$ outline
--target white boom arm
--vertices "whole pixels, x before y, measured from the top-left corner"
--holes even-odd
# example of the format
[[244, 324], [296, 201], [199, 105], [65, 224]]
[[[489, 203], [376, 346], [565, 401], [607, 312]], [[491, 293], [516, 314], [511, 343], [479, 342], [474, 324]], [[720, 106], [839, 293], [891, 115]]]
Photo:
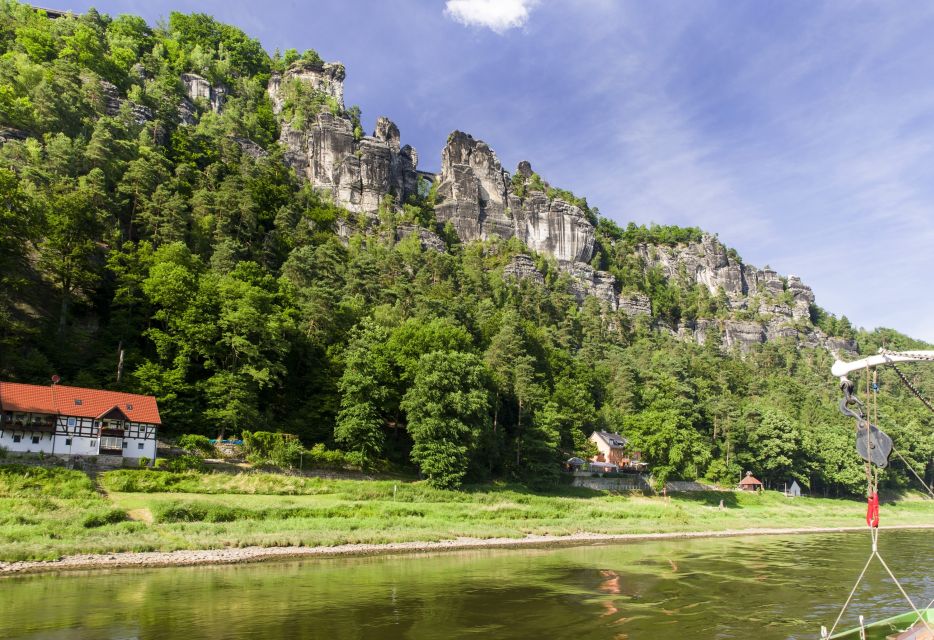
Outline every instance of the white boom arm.
[[934, 361], [934, 351], [917, 351], [895, 352], [884, 351], [883, 353], [858, 360], [850, 362], [845, 362], [837, 359], [831, 369], [832, 374], [837, 377], [842, 377], [853, 371], [899, 362]]

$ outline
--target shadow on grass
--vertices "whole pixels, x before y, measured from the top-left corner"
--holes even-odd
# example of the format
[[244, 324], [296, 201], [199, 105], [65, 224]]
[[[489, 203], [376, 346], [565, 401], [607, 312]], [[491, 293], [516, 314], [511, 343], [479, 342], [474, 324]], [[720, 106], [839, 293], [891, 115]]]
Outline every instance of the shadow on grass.
[[699, 503], [708, 506], [719, 506], [722, 501], [725, 508], [743, 508], [736, 493], [732, 491], [698, 491], [696, 492], [679, 492], [670, 494], [673, 500], [681, 502]]

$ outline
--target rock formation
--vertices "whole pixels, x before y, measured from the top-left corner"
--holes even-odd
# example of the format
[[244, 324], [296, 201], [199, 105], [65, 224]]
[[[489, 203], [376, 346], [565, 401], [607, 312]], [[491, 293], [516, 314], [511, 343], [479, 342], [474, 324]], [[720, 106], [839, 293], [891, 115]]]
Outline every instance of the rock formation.
[[193, 73], [182, 73], [181, 80], [185, 87], [186, 98], [196, 105], [200, 101], [206, 102], [215, 113], [219, 112], [223, 106], [229, 91], [224, 85], [212, 85], [208, 80], [201, 76]]
[[444, 241], [439, 235], [419, 226], [408, 224], [401, 224], [396, 227], [396, 239], [401, 240], [414, 234], [418, 236], [422, 250], [431, 250], [443, 253], [447, 253], [447, 246]]
[[[594, 242], [594, 228], [580, 208], [558, 198], [549, 198], [540, 191], [532, 191], [523, 197], [515, 193], [511, 186], [509, 173], [504, 171], [497, 157], [487, 144], [459, 131], [455, 131], [449, 137], [442, 154], [442, 164], [435, 211], [439, 223], [451, 222], [462, 240], [466, 242], [496, 236], [503, 238], [518, 237], [534, 250], [551, 255], [566, 263], [587, 262], [592, 257]], [[531, 175], [531, 168], [526, 161], [518, 169]]]
[[[560, 270], [568, 274], [568, 289], [581, 303], [588, 295], [598, 298], [609, 312], [619, 311], [631, 317], [652, 316], [651, 300], [644, 292], [621, 292], [613, 275], [591, 267], [595, 244], [595, 228], [575, 197], [547, 185], [535, 174], [527, 160], [519, 163], [514, 177], [504, 170], [495, 153], [486, 143], [458, 130], [450, 134], [441, 155], [441, 172], [436, 176], [418, 172], [416, 150], [402, 144], [398, 127], [387, 118], [378, 118], [373, 136], [362, 136], [356, 120], [343, 108], [345, 68], [340, 64], [300, 61], [270, 78], [268, 90], [275, 112], [282, 117], [280, 142], [286, 150], [286, 161], [312, 185], [330, 194], [336, 204], [349, 210], [374, 216], [390, 195], [394, 207], [433, 182], [436, 188], [435, 215], [439, 225], [450, 223], [462, 241], [519, 238], [531, 249], [555, 259]], [[720, 307], [716, 318], [699, 318], [669, 329], [677, 335], [703, 343], [716, 334], [723, 348], [745, 351], [768, 340], [795, 339], [799, 344], [849, 350], [855, 345], [825, 336], [809, 320], [814, 293], [794, 275], [784, 278], [768, 267], [760, 269], [745, 264], [713, 235], [705, 235], [698, 241], [674, 245], [644, 244], [634, 247], [644, 270], [659, 270], [665, 278], [683, 287], [703, 286]], [[506, 280], [544, 283], [544, 278], [529, 255], [514, 255], [503, 271]], [[396, 231], [397, 240], [417, 232], [422, 247], [445, 252], [445, 244], [436, 233], [411, 225], [400, 225]], [[191, 100], [212, 99], [211, 88], [197, 76], [185, 79]], [[301, 117], [288, 121], [298, 95], [313, 98]], [[343, 238], [350, 232], [346, 224], [338, 229]], [[240, 144], [251, 155], [257, 150]]]
[[[660, 269], [666, 278], [687, 287], [698, 284], [704, 286], [713, 297], [725, 293], [729, 318], [699, 318], [691, 324], [678, 326], [675, 332], [678, 336], [704, 343], [713, 331], [718, 331], [724, 350], [736, 348], [744, 352], [758, 344], [784, 339], [793, 339], [803, 346], [819, 346], [838, 351], [854, 352], [857, 346], [851, 341], [828, 337], [810, 322], [810, 311], [815, 298], [812, 290], [796, 276], [782, 277], [770, 267], [760, 269], [744, 264], [735, 254], [731, 255], [715, 236], [705, 234], [699, 242], [684, 243], [673, 246], [639, 245], [636, 250], [642, 260], [644, 269]], [[732, 318], [732, 312], [741, 312], [747, 319]]]
[[280, 142], [286, 149], [286, 160], [300, 176], [308, 180], [312, 185], [329, 193], [337, 204], [351, 211], [376, 214], [384, 198], [388, 195], [401, 201], [418, 190], [417, 154], [410, 145], [400, 146], [399, 129], [387, 118], [379, 117], [373, 136], [356, 137], [352, 118], [343, 110], [343, 89], [344, 69], [342, 65], [328, 63], [321, 65], [302, 62], [292, 66], [282, 75], [274, 74], [269, 83], [268, 90], [276, 113], [281, 113], [285, 103], [283, 88], [287, 82], [306, 82], [312, 89], [338, 101], [339, 113], [324, 108], [299, 129], [288, 122], [282, 122]]
[[150, 108], [125, 99], [121, 97], [119, 90], [115, 85], [105, 80], [99, 80], [99, 88], [100, 92], [98, 96], [101, 105], [105, 114], [109, 116], [114, 116], [118, 115], [123, 107], [124, 103], [129, 103], [130, 113], [130, 117], [138, 126], [154, 119], [154, 114]]
[[632, 292], [634, 293], [623, 294], [618, 297], [618, 308], [625, 313], [631, 318], [639, 316], [650, 316], [652, 312], [651, 305], [651, 300], [647, 294], [640, 292]]
[[529, 280], [539, 285], [544, 285], [544, 277], [538, 269], [530, 256], [523, 254], [515, 254], [504, 268], [503, 273], [504, 279], [516, 281]]
[[282, 89], [282, 85], [294, 79], [306, 84], [313, 90], [334, 98], [342, 110], [344, 106], [344, 97], [343, 82], [345, 78], [345, 67], [340, 63], [320, 63], [304, 61], [296, 61], [283, 73], [273, 73], [270, 78], [267, 90], [272, 101], [275, 113], [279, 113], [282, 109], [284, 99]]
[[9, 141], [23, 141], [27, 139], [29, 135], [25, 132], [14, 128], [0, 126], [0, 146]]
[[559, 267], [571, 276], [571, 291], [581, 304], [587, 296], [594, 296], [607, 304], [609, 309], [616, 311], [619, 307], [619, 302], [616, 290], [616, 281], [613, 275], [607, 272], [596, 270], [588, 264], [581, 262], [559, 262]]

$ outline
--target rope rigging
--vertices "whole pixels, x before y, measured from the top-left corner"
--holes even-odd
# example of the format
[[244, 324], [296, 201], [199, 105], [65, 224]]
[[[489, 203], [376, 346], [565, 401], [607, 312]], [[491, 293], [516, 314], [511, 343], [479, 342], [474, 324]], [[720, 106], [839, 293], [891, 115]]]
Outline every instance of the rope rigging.
[[[840, 386], [844, 396], [839, 405], [841, 413], [856, 420], [857, 442], [857, 451], [864, 461], [867, 483], [867, 508], [866, 521], [871, 537], [871, 552], [850, 593], [830, 630], [821, 627], [821, 638], [828, 639], [832, 637], [874, 559], [878, 560], [916, 616], [910, 628], [914, 628], [920, 623], [927, 632], [934, 635], [934, 631], [922, 612], [934, 605], [934, 599], [920, 612], [878, 551], [879, 521], [879, 506], [878, 483], [880, 471], [888, 465], [888, 459], [893, 451], [933, 498], [934, 492], [894, 446], [890, 437], [878, 428], [878, 398], [879, 384], [876, 366], [891, 366], [900, 380], [930, 411], [934, 412], [934, 407], [898, 368], [895, 362], [934, 361], [934, 351], [895, 352], [880, 349], [879, 355], [848, 363], [837, 360], [831, 371], [840, 378]], [[866, 396], [870, 406], [866, 407], [855, 395], [856, 386], [846, 375], [859, 369], [865, 370]], [[862, 615], [860, 617], [861, 637], [865, 638]]]

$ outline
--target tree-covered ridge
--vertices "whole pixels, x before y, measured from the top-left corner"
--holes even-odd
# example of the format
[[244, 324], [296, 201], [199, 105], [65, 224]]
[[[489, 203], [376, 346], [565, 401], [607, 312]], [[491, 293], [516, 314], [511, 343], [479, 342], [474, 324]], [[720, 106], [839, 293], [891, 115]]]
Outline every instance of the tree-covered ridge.
[[[587, 437], [594, 428], [622, 432], [643, 450], [657, 477], [706, 477], [732, 482], [747, 468], [775, 484], [796, 477], [816, 491], [858, 492], [863, 473], [853, 454], [852, 425], [838, 415], [828, 353], [782, 341], [761, 345], [743, 358], [722, 352], [715, 337], [702, 346], [669, 335], [680, 321], [727, 313], [722, 301], [705, 289], [645, 268], [638, 246], [675, 246], [700, 240], [699, 229], [629, 225], [622, 229], [574, 196], [529, 178], [512, 185], [576, 203], [598, 222], [595, 267], [612, 272], [623, 287], [650, 295], [654, 316], [634, 318], [609, 310], [592, 296], [579, 305], [553, 259], [530, 252], [517, 240], [462, 244], [451, 230], [436, 229], [432, 192], [406, 203], [386, 202], [377, 220], [347, 213], [298, 179], [277, 144], [281, 119], [307, 117], [308, 109], [331, 106], [319, 96], [303, 95], [276, 117], [265, 88], [270, 74], [292, 64], [321, 64], [313, 53], [270, 56], [241, 31], [202, 15], [172, 14], [166, 24], [152, 28], [136, 17], [88, 14], [51, 20], [20, 3], [0, 2], [0, 313], [0, 378], [43, 383], [55, 372], [70, 384], [125, 389], [157, 395], [168, 434], [279, 431], [297, 434], [307, 446], [320, 443], [341, 449], [360, 465], [416, 468], [438, 485], [505, 476], [543, 484], [552, 481], [563, 459], [588, 452]], [[895, 381], [883, 376], [881, 411], [901, 450], [921, 472], [930, 473], [932, 421]], [[194, 73], [227, 90], [224, 108], [197, 103], [192, 121], [181, 118], [184, 73]], [[545, 284], [502, 277], [513, 254], [532, 254]], [[882, 330], [856, 335], [861, 348], [915, 346], [899, 333]], [[401, 223], [413, 223], [441, 233], [446, 251], [423, 247], [418, 233], [400, 234]], [[853, 329], [826, 313], [816, 308], [814, 320], [832, 334]], [[903, 483], [906, 475], [896, 462], [888, 482]], [[264, 153], [248, 153], [242, 140], [254, 141]], [[934, 380], [920, 369], [918, 383]]]

